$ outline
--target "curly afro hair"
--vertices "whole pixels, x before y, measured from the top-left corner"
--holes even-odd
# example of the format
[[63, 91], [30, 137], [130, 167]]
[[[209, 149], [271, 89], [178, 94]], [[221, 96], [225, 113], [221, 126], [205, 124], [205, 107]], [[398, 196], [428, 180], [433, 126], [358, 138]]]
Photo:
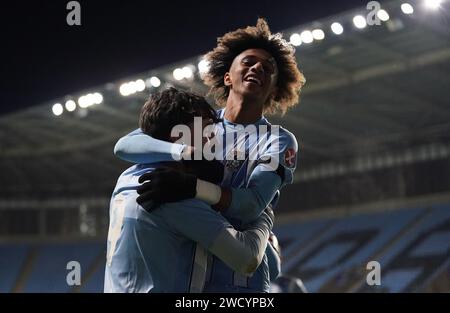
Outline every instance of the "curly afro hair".
[[277, 94], [273, 98], [268, 100], [264, 105], [264, 113], [269, 114], [284, 113], [299, 102], [300, 92], [302, 87], [306, 82], [305, 78], [298, 68], [295, 56], [295, 48], [284, 39], [281, 33], [272, 34], [266, 21], [262, 18], [258, 18], [256, 26], [250, 26], [232, 31], [217, 39], [217, 46], [203, 57], [208, 62], [209, 70], [201, 76], [205, 84], [210, 87], [209, 95], [213, 96], [216, 102], [220, 106], [225, 106], [227, 98], [229, 94], [229, 87], [224, 85], [224, 74], [228, 72], [235, 57], [247, 49], [262, 49], [268, 52], [276, 61], [278, 68]]

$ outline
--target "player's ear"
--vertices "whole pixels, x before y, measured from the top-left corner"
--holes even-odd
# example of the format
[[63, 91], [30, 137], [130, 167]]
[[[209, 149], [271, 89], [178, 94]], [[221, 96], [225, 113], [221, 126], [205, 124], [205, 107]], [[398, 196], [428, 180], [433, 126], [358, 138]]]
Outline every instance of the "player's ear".
[[228, 87], [232, 85], [230, 73], [228, 72], [226, 72], [224, 76], [224, 85]]

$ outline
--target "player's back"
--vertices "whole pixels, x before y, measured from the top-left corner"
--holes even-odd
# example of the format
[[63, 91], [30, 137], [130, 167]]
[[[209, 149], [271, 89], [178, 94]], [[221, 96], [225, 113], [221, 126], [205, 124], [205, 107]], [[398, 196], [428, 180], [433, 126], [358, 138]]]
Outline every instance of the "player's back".
[[128, 169], [120, 176], [112, 197], [110, 209], [110, 226], [108, 236], [108, 247], [107, 264], [105, 272], [105, 292], [188, 292], [190, 287], [190, 281], [193, 264], [193, 258], [196, 247], [195, 243], [177, 233], [170, 224], [174, 217], [172, 212], [177, 212], [180, 205], [190, 205], [190, 201], [198, 205], [197, 200], [188, 200], [181, 202], [164, 204], [149, 214], [136, 202], [137, 194], [136, 189], [139, 185], [138, 180], [139, 176], [146, 172], [153, 170], [157, 165], [151, 165], [136, 165]]

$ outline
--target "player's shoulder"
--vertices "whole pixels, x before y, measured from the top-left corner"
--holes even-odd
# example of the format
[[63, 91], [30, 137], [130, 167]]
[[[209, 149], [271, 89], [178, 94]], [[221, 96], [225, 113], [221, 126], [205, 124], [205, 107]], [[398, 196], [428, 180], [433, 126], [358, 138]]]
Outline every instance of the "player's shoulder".
[[268, 123], [270, 125], [271, 135], [272, 136], [277, 136], [281, 142], [282, 142], [287, 146], [293, 147], [297, 150], [298, 144], [298, 143], [295, 135], [291, 132], [285, 128], [280, 125], [279, 125]]
[[289, 141], [296, 144], [297, 146], [297, 140], [294, 134], [285, 128], [281, 126], [279, 126], [280, 130], [280, 137], [284, 138]]

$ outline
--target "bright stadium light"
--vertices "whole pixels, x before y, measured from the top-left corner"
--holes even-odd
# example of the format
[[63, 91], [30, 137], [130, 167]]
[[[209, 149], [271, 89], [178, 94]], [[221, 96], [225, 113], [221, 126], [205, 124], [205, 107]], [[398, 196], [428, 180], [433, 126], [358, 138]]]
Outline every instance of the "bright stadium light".
[[92, 94], [90, 93], [85, 96], [86, 98], [86, 103], [88, 107], [93, 105], [95, 102], [95, 96]]
[[190, 78], [193, 76], [193, 71], [190, 66], [186, 66], [182, 68], [183, 76], [183, 78], [189, 79]]
[[401, 6], [401, 9], [403, 13], [409, 15], [409, 14], [413, 14], [414, 10], [413, 6], [411, 4], [407, 3], [403, 3]]
[[356, 15], [355, 17], [354, 15], [353, 21], [354, 25], [359, 29], [362, 29], [366, 27], [367, 25], [366, 19], [361, 15]]
[[129, 93], [130, 95], [136, 93], [137, 89], [137, 83], [135, 81], [131, 81], [128, 83], [128, 87]]
[[424, 3], [427, 8], [432, 9], [438, 9], [440, 6], [442, 2], [441, 0], [425, 0], [425, 2]]
[[101, 93], [96, 92], [96, 93], [93, 94], [93, 98], [94, 104], [99, 104], [103, 102], [103, 97]]
[[119, 89], [120, 94], [123, 96], [127, 96], [131, 94], [129, 86], [129, 83], [125, 83], [121, 84], [121, 85]]
[[147, 86], [151, 86], [156, 88], [160, 86], [161, 84], [161, 82], [159, 78], [155, 76], [152, 77], [146, 81], [147, 85]]
[[174, 79], [178, 80], [182, 80], [184, 77], [184, 73], [182, 69], [181, 68], [177, 68], [173, 71], [173, 75]]
[[304, 43], [309, 44], [307, 43], [312, 43], [314, 38], [311, 32], [312, 31], [306, 30], [300, 34], [301, 41]]
[[209, 62], [207, 60], [203, 59], [198, 63], [198, 70], [200, 74], [204, 74], [208, 72], [209, 68]]
[[55, 103], [52, 107], [52, 111], [55, 116], [58, 116], [62, 114], [63, 112], [63, 106], [59, 103]]
[[335, 22], [331, 24], [331, 29], [334, 34], [338, 35], [342, 34], [344, 29], [343, 30], [343, 26], [340, 23], [336, 22]]
[[119, 91], [122, 96], [128, 96], [137, 92], [141, 92], [141, 91], [145, 90], [146, 85], [144, 81], [141, 79], [139, 79], [135, 81], [129, 81], [131, 82], [124, 83], [119, 87]]
[[315, 41], [316, 40], [323, 40], [325, 38], [325, 34], [323, 30], [321, 29], [315, 29], [312, 31], [312, 35]]
[[66, 100], [65, 106], [66, 110], [70, 112], [74, 111], [76, 108], [76, 103], [72, 100], [68, 100], [67, 102]]
[[139, 79], [134, 82], [135, 90], [138, 92], [143, 92], [141, 91], [145, 90], [145, 82], [141, 79]]
[[388, 13], [384, 10], [382, 9], [377, 12], [377, 16], [380, 20], [384, 22], [388, 21], [390, 17]]
[[295, 33], [290, 36], [290, 43], [295, 46], [300, 46], [302, 44], [302, 40], [300, 34], [296, 33]]
[[79, 96], [78, 102], [78, 106], [79, 104], [80, 108], [87, 108], [90, 104], [90, 99], [85, 95], [80, 97]]

